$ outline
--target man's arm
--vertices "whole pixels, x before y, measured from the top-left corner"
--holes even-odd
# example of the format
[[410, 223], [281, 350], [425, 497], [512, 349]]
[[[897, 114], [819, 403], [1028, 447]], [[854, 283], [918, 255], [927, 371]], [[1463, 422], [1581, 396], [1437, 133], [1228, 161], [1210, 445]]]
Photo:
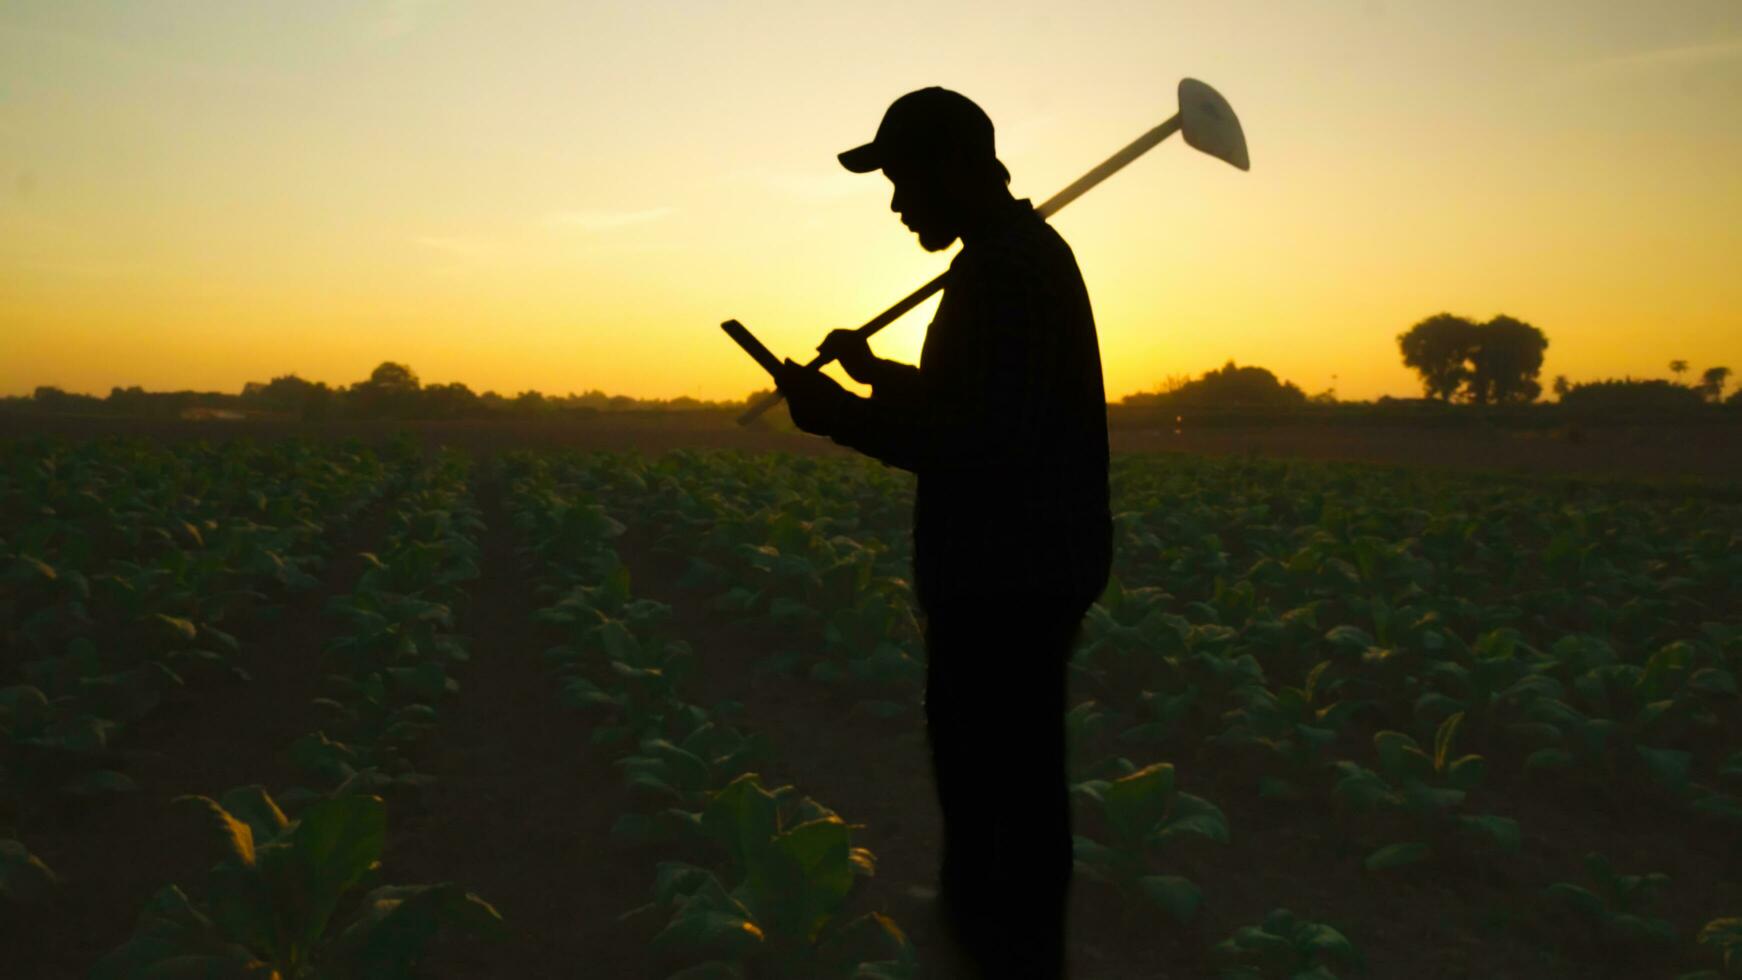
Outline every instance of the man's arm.
[[888, 397], [898, 402], [918, 397], [917, 388], [920, 378], [919, 369], [915, 366], [878, 357], [871, 352], [866, 338], [859, 330], [838, 329], [831, 332], [818, 347], [819, 354], [837, 361], [854, 380], [873, 387], [875, 397]]
[[887, 377], [874, 379], [872, 399], [854, 397], [845, 403], [830, 438], [894, 466], [915, 471], [924, 468], [981, 464], [1014, 459], [1021, 451], [1037, 401], [1045, 401], [1046, 373], [1055, 339], [1044, 323], [1046, 315], [1030, 271], [995, 256], [970, 267], [957, 285], [964, 322], [952, 324], [951, 345], [968, 349], [955, 361], [963, 366], [951, 376], [930, 378], [911, 366], [885, 361]]
[[875, 364], [871, 382], [874, 397], [900, 402], [910, 401], [920, 398], [921, 373], [918, 366], [879, 358]]

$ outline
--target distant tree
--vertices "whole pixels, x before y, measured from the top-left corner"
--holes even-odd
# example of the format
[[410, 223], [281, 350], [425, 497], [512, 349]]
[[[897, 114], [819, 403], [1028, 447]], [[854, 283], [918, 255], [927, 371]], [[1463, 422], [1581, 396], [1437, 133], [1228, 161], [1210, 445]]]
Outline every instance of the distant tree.
[[147, 392], [139, 385], [127, 387], [114, 386], [105, 400], [105, 405], [119, 414], [135, 417], [145, 416], [152, 414], [152, 394]]
[[526, 416], [540, 416], [548, 413], [553, 406], [549, 404], [543, 394], [535, 390], [529, 390], [519, 394], [513, 399], [512, 404], [515, 413]]
[[476, 416], [482, 412], [478, 396], [460, 381], [446, 384], [434, 384], [423, 387], [420, 394], [420, 416], [430, 418], [460, 418]]
[[1681, 377], [1688, 369], [1688, 364], [1686, 360], [1680, 359], [1676, 359], [1669, 362], [1669, 368], [1676, 376], [1677, 382], [1679, 385]]
[[1640, 380], [1628, 379], [1610, 379], [1574, 385], [1563, 399], [1563, 404], [1576, 408], [1613, 412], [1666, 411], [1699, 411], [1703, 400], [1690, 388], [1661, 379]]
[[1158, 403], [1171, 406], [1285, 406], [1306, 404], [1306, 394], [1293, 383], [1281, 382], [1269, 369], [1253, 366], [1237, 366], [1231, 358], [1222, 368], [1205, 372], [1199, 379], [1188, 382], [1174, 391], [1158, 397]]
[[1183, 373], [1179, 374], [1170, 374], [1152, 390], [1128, 395], [1121, 400], [1121, 404], [1135, 407], [1160, 403], [1192, 381], [1190, 374]]
[[1168, 375], [1155, 389], [1157, 393], [1165, 395], [1174, 393], [1183, 388], [1193, 380], [1189, 373], [1177, 373]]
[[1473, 365], [1468, 381], [1470, 396], [1477, 404], [1523, 402], [1535, 401], [1542, 389], [1537, 381], [1548, 340], [1538, 328], [1506, 315], [1498, 315], [1477, 329], [1477, 343], [1471, 358]]
[[1449, 401], [1465, 383], [1472, 372], [1468, 364], [1476, 348], [1478, 328], [1475, 323], [1465, 318], [1443, 312], [1424, 319], [1398, 336], [1404, 364], [1417, 372], [1421, 378], [1425, 396]]
[[1415, 370], [1421, 378], [1426, 396], [1449, 401], [1458, 396], [1478, 404], [1533, 401], [1542, 391], [1537, 379], [1548, 340], [1538, 328], [1503, 313], [1482, 324], [1443, 311], [1418, 323], [1398, 337], [1405, 365]]
[[417, 414], [420, 383], [415, 373], [408, 366], [394, 362], [383, 362], [375, 368], [368, 380], [355, 383], [349, 389], [347, 403], [351, 414], [366, 418], [392, 417], [397, 418], [409, 418]]
[[1722, 401], [1722, 394], [1728, 378], [1732, 373], [1730, 368], [1723, 366], [1715, 366], [1709, 368], [1703, 373], [1701, 382], [1696, 388], [1704, 397], [1715, 403]]
[[1569, 380], [1564, 374], [1555, 376], [1553, 384], [1553, 390], [1557, 398], [1563, 398], [1567, 394], [1571, 387]]
[[239, 399], [248, 408], [278, 413], [286, 413], [312, 420], [325, 418], [331, 413], [334, 391], [324, 382], [310, 382], [294, 374], [274, 377], [269, 383], [247, 382]]
[[37, 410], [54, 413], [77, 413], [81, 414], [104, 411], [104, 401], [93, 396], [67, 392], [55, 386], [39, 386], [33, 390], [32, 403]]

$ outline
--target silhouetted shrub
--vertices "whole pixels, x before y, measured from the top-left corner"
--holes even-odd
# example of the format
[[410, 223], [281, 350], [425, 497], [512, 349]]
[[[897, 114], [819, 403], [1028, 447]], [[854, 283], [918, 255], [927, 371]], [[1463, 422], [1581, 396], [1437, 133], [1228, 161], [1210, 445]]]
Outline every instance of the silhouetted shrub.
[[1148, 406], [1179, 408], [1254, 406], [1288, 407], [1308, 404], [1308, 398], [1300, 388], [1292, 383], [1282, 382], [1268, 369], [1254, 366], [1239, 367], [1231, 359], [1221, 368], [1206, 372], [1198, 379], [1185, 382], [1167, 391], [1128, 396], [1123, 403], [1132, 407]]
[[1702, 398], [1694, 389], [1661, 379], [1639, 380], [1628, 378], [1597, 381], [1574, 385], [1561, 399], [1562, 404], [1573, 409], [1611, 411], [1673, 411], [1698, 410], [1703, 404]]

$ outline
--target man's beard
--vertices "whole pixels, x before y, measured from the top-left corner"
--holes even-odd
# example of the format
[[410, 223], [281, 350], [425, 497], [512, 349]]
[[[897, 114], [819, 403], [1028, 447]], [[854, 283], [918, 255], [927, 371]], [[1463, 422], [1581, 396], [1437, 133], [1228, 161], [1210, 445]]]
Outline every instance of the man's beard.
[[958, 236], [953, 232], [949, 232], [934, 228], [921, 228], [916, 230], [921, 246], [928, 251], [941, 251], [947, 248], [955, 242]]

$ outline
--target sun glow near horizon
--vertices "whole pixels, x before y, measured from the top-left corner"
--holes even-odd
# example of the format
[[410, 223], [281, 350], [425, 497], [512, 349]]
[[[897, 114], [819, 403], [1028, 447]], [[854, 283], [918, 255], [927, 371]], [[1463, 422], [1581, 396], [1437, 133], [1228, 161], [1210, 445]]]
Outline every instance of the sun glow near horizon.
[[[1191, 75], [1219, 88], [1243, 120], [1254, 166], [1242, 174], [1171, 139], [1051, 219], [1075, 250], [1094, 304], [1110, 399], [1232, 360], [1265, 366], [1306, 389], [1359, 398], [1420, 392], [1398, 357], [1395, 335], [1432, 313], [1519, 316], [1549, 335], [1543, 377], [1665, 376], [1668, 359], [1742, 366], [1742, 8], [1722, 1], [1655, 8], [1613, 0], [1535, 4], [1364, 2], [1317, 5], [1099, 3], [1069, 14], [1055, 4], [795, 8], [769, 3], [483, 5], [433, 1], [264, 5], [22, 2], [0, 19], [0, 393], [22, 394], [43, 383], [100, 394], [115, 386], [231, 390], [287, 372], [342, 385], [387, 359], [410, 364], [423, 379], [497, 390], [736, 398], [768, 382], [716, 328], [728, 316], [744, 320], [777, 352], [801, 359], [830, 327], [857, 325], [942, 270], [952, 253], [925, 253], [889, 211], [886, 179], [841, 171], [833, 154], [868, 138], [893, 97], [928, 83], [959, 89], [989, 111], [1016, 195], [1038, 203], [1169, 114], [1178, 78]], [[883, 355], [914, 361], [935, 298], [873, 341]]]

